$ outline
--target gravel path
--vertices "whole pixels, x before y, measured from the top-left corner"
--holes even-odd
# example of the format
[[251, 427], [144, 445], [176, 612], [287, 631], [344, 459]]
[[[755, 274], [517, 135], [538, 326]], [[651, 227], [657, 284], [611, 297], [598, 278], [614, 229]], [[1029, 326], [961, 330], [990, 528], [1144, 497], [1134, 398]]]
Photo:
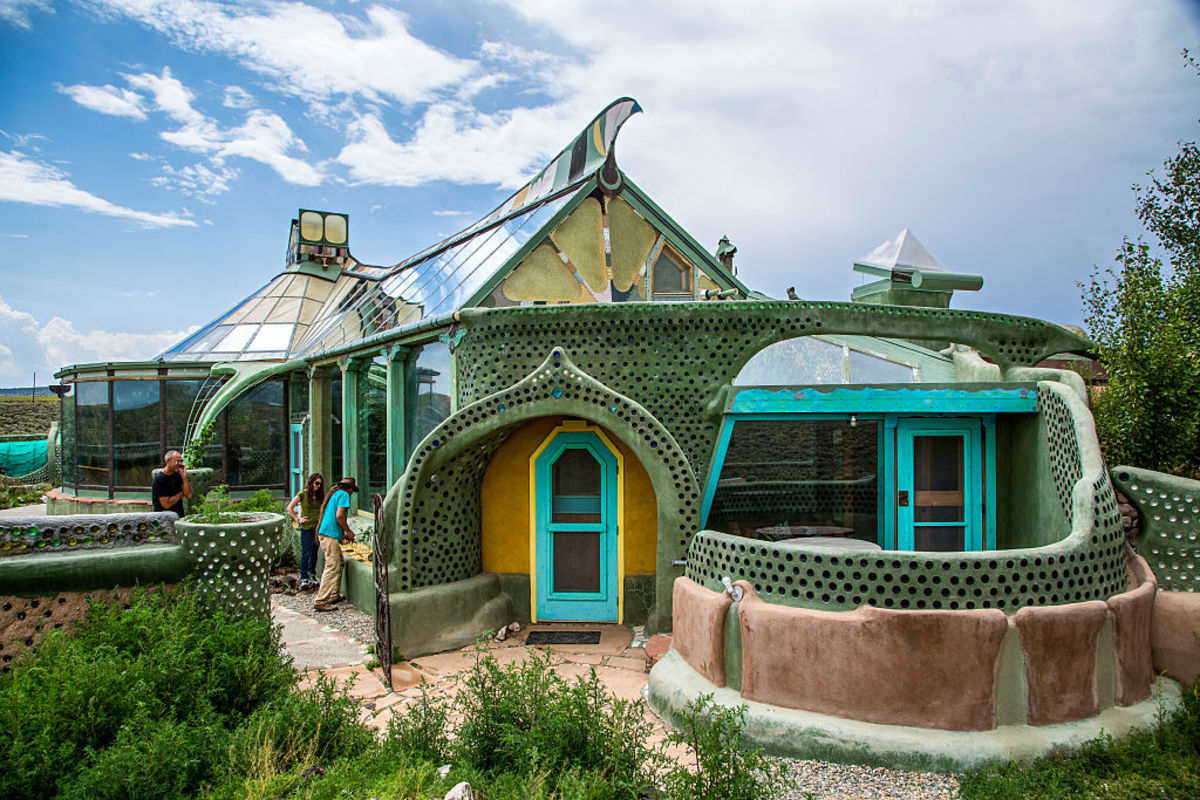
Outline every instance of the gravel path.
[[952, 776], [934, 773], [912, 772], [883, 768], [848, 765], [812, 760], [779, 759], [786, 767], [788, 788], [779, 800], [950, 800], [957, 796], [958, 781]]
[[[777, 800], [952, 800], [957, 794], [958, 780], [949, 775], [840, 764], [813, 760], [776, 759], [786, 768], [787, 789]], [[339, 604], [336, 611], [319, 613], [313, 610], [314, 593], [294, 593], [283, 592], [273, 594], [274, 600], [284, 607], [311, 617], [364, 643], [374, 643], [374, 622], [365, 614], [346, 601]]]
[[286, 591], [272, 594], [273, 599], [284, 607], [313, 618], [361, 642], [373, 645], [375, 641], [374, 621], [347, 601], [343, 601], [337, 605], [336, 610], [331, 612], [316, 612], [313, 607], [316, 592], [298, 592], [293, 594]]

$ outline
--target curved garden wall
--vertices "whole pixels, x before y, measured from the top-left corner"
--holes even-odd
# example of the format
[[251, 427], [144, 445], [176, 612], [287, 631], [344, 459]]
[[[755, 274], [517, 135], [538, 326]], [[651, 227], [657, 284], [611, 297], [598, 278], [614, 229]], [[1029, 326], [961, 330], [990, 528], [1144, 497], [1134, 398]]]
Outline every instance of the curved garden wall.
[[1154, 675], [1150, 659], [1150, 626], [1154, 603], [1155, 580], [1142, 559], [1133, 557], [1127, 590], [1107, 600], [1025, 608], [1011, 617], [995, 609], [904, 611], [863, 606], [851, 611], [834, 612], [784, 606], [762, 600], [746, 581], [736, 583], [745, 593], [740, 603], [682, 577], [675, 582], [673, 647], [691, 667], [716, 688], [732, 683], [746, 700], [866, 722], [959, 731], [983, 731], [1005, 724], [1051, 725], [1089, 717], [1112, 705], [1130, 706], [1149, 698]]

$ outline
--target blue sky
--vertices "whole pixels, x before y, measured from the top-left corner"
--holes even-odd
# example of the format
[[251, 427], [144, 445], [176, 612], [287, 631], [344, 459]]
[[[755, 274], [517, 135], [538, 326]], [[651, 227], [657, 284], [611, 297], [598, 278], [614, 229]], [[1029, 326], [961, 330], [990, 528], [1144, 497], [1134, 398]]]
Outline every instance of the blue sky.
[[401, 3], [264, 2], [214, 3], [201, 0], [0, 0], [0, 246], [0, 385], [25, 384], [65, 364], [150, 357], [260, 287], [281, 268], [289, 221], [302, 206], [350, 213], [352, 252], [366, 263], [391, 264], [475, 220], [545, 163], [612, 98], [633, 95], [646, 109], [623, 128], [617, 153], [625, 171], [705, 245], [727, 233], [738, 246], [739, 275], [750, 285], [780, 298], [791, 285], [805, 298], [844, 299], [859, 281], [850, 264], [906, 226], [951, 270], [983, 273], [984, 290], [956, 299], [956, 305], [1079, 322], [1079, 282], [1098, 264], [1109, 265], [1123, 235], [1139, 233], [1130, 187], [1196, 132], [1200, 78], [1184, 69], [1178, 51], [1198, 43], [1197, 4], [1015, 0], [652, 2], [531, 0]]

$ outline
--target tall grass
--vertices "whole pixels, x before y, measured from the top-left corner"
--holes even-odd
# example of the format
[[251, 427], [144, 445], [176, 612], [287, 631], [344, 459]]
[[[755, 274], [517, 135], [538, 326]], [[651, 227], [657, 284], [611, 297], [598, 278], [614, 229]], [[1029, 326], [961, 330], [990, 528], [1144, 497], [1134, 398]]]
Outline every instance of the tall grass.
[[1136, 732], [1122, 739], [1102, 736], [1077, 749], [1059, 752], [1032, 762], [1010, 762], [972, 771], [960, 776], [961, 797], [965, 800], [1023, 800], [1028, 797], [1049, 800], [1196, 800], [1200, 795], [1200, 688], [1199, 681], [1184, 697], [1184, 708], [1161, 720], [1156, 730]]

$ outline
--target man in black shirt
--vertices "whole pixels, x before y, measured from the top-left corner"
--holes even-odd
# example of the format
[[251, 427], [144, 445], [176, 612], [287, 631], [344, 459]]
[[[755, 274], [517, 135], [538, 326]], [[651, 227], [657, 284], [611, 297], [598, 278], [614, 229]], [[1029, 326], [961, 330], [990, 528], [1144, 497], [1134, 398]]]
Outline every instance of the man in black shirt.
[[152, 503], [155, 511], [171, 511], [181, 518], [184, 514], [184, 498], [192, 498], [192, 491], [181, 454], [177, 451], [169, 451], [164, 456], [164, 468], [154, 476], [152, 487]]

